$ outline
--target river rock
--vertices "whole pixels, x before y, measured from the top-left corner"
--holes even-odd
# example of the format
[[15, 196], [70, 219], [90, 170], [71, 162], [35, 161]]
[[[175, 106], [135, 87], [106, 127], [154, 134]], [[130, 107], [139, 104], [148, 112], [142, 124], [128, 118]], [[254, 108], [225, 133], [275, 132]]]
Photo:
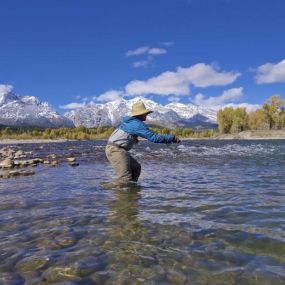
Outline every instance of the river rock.
[[4, 159], [4, 160], [0, 162], [0, 168], [13, 168], [14, 166], [14, 161], [12, 159], [8, 158]]
[[33, 163], [42, 163], [45, 161], [43, 159], [39, 158], [34, 158], [32, 159]]
[[73, 235], [58, 235], [57, 237], [56, 235], [55, 242], [59, 245], [60, 245], [61, 248], [69, 247], [75, 245], [77, 241], [75, 236]]
[[54, 154], [51, 154], [46, 157], [53, 159], [56, 159], [58, 157]]
[[47, 269], [43, 274], [43, 278], [49, 282], [58, 282], [70, 280], [79, 280], [81, 279], [78, 274], [79, 272], [77, 269], [72, 266], [57, 265], [59, 266], [54, 266]]
[[55, 160], [51, 162], [51, 166], [53, 166], [54, 167], [59, 165], [59, 161]]
[[76, 160], [76, 158], [74, 157], [68, 157], [66, 158], [68, 162], [75, 162]]
[[26, 157], [25, 153], [23, 152], [25, 151], [19, 150], [15, 152], [14, 157], [15, 158], [22, 158]]
[[101, 272], [97, 272], [93, 273], [90, 277], [92, 281], [93, 280], [95, 283], [96, 284], [105, 284], [105, 283], [110, 277], [110, 276], [109, 272], [105, 271], [99, 271]]
[[70, 162], [69, 165], [73, 167], [79, 166], [79, 163], [75, 162]]
[[35, 271], [41, 269], [47, 265], [50, 260], [48, 256], [30, 256], [23, 259], [16, 264], [16, 267], [17, 271], [23, 272], [30, 271]]
[[15, 170], [11, 171], [9, 171], [9, 177], [20, 176], [30, 176], [35, 174], [35, 172], [31, 171]]
[[3, 148], [0, 150], [0, 154], [4, 157], [13, 157], [15, 152], [13, 149], [7, 148]]

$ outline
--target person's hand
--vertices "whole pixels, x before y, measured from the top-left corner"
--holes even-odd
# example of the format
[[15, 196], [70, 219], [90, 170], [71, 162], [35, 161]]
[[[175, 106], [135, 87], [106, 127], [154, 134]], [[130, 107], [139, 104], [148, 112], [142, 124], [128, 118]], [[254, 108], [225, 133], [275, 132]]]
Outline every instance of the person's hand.
[[179, 143], [182, 141], [178, 138], [180, 137], [174, 136], [173, 141], [173, 143]]

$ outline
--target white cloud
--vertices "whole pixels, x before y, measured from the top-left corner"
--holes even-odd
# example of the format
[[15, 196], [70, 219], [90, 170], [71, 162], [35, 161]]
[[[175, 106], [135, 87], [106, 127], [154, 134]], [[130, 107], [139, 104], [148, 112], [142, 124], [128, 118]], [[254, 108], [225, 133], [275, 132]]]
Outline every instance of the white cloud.
[[241, 87], [237, 88], [235, 88], [229, 89], [223, 92], [222, 95], [214, 97], [210, 97], [206, 99], [204, 95], [200, 93], [195, 96], [194, 101], [197, 105], [205, 106], [210, 107], [214, 107], [224, 105], [227, 103], [230, 103], [235, 102], [241, 99], [243, 95], [243, 88]]
[[134, 62], [132, 65], [133, 67], [138, 68], [143, 67], [147, 67], [151, 61], [152, 62], [154, 59], [154, 57], [168, 53], [167, 52], [167, 50], [163, 48], [153, 47], [148, 46], [144, 46], [136, 49], [127, 51], [126, 56], [127, 57], [142, 56], [142, 55], [146, 57], [145, 59], [138, 61]]
[[83, 107], [87, 104], [85, 102], [79, 103], [74, 102], [64, 105], [59, 106], [59, 108], [64, 109], [70, 109], [70, 110], [74, 109], [78, 109]]
[[168, 52], [164, 49], [160, 48], [151, 48], [148, 50], [148, 54], [151, 55], [158, 55], [165, 54]]
[[174, 95], [178, 96], [189, 95], [190, 93], [190, 85], [198, 87], [221, 86], [229, 84], [235, 81], [240, 75], [240, 73], [234, 72], [221, 72], [211, 65], [207, 65], [203, 63], [200, 63], [187, 68], [178, 67], [176, 71], [167, 71], [162, 73], [156, 77], [151, 78], [145, 81], [134, 80], [127, 84], [125, 88], [126, 94], [130, 96], [133, 96], [149, 94], [154, 94], [164, 96]]
[[190, 92], [189, 84], [184, 82], [179, 76], [176, 72], [167, 71], [163, 73], [156, 77], [151, 78], [145, 81], [134, 80], [127, 84], [125, 88], [127, 95], [132, 96], [151, 94], [161, 95], [162, 96], [175, 95], [179, 96], [184, 95], [188, 95]]
[[118, 90], [110, 90], [102, 94], [97, 97], [92, 98], [100, 102], [105, 102], [117, 100], [122, 98], [123, 92]]
[[245, 109], [249, 112], [252, 112], [256, 110], [261, 108], [261, 105], [256, 104], [242, 103], [237, 104], [231, 103], [224, 105], [223, 108], [228, 107], [237, 108], [241, 107], [242, 108], [247, 108]]
[[234, 72], [220, 72], [217, 68], [215, 64], [215, 66], [202, 63], [199, 63], [187, 68], [178, 68], [177, 72], [184, 81], [192, 84], [197, 87], [203, 87], [203, 88], [211, 86], [221, 86], [229, 84], [234, 82], [240, 75], [240, 73]]
[[13, 87], [14, 86], [10, 85], [0, 84], [0, 96], [2, 96], [12, 91]]
[[126, 56], [128, 57], [132, 56], [136, 56], [144, 54], [148, 54], [147, 53], [150, 48], [151, 47], [146, 46], [144, 47], [140, 47], [134, 50], [131, 50], [127, 51]]
[[145, 47], [140, 47], [136, 49], [127, 51], [126, 55], [127, 57], [143, 55], [145, 54], [148, 55], [157, 55], [166, 54], [167, 52], [167, 50], [165, 49], [155, 47], [143, 46]]
[[137, 68], [142, 67], [147, 67], [150, 61], [148, 60], [143, 60], [141, 61], [137, 61], [133, 63], [133, 67]]
[[258, 67], [257, 69], [257, 73], [255, 77], [257, 84], [272, 83], [281, 82], [285, 82], [285, 59], [275, 64], [273, 63], [267, 63]]

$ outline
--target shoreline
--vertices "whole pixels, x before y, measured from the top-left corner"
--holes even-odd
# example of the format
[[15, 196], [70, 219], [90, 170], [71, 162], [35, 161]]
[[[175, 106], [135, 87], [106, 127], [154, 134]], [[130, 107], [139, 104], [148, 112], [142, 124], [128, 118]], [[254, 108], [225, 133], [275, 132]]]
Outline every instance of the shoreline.
[[[3, 139], [5, 140], [0, 140], [0, 145], [5, 145], [26, 144], [35, 144], [54, 143], [75, 142], [80, 141], [80, 140], [57, 139], [18, 139], [20, 140], [12, 139]], [[229, 136], [218, 137], [200, 138], [181, 138], [180, 137], [181, 141], [207, 140], [239, 140], [243, 141], [250, 140], [285, 140], [285, 137], [275, 136], [277, 137], [263, 137], [259, 136], [259, 137], [255, 136], [249, 137], [237, 137], [229, 135]], [[103, 141], [108, 139], [95, 139], [94, 141]], [[91, 141], [93, 140], [81, 140], [84, 141]]]

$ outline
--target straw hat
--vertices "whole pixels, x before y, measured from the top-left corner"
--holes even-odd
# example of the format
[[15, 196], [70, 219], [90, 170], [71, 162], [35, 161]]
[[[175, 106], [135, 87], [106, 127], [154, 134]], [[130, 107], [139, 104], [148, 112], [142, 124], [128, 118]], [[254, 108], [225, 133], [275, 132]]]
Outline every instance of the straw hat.
[[145, 114], [149, 114], [153, 112], [153, 111], [150, 110], [145, 107], [144, 103], [139, 101], [140, 102], [137, 102], [132, 105], [132, 109], [131, 116], [137, 116]]

